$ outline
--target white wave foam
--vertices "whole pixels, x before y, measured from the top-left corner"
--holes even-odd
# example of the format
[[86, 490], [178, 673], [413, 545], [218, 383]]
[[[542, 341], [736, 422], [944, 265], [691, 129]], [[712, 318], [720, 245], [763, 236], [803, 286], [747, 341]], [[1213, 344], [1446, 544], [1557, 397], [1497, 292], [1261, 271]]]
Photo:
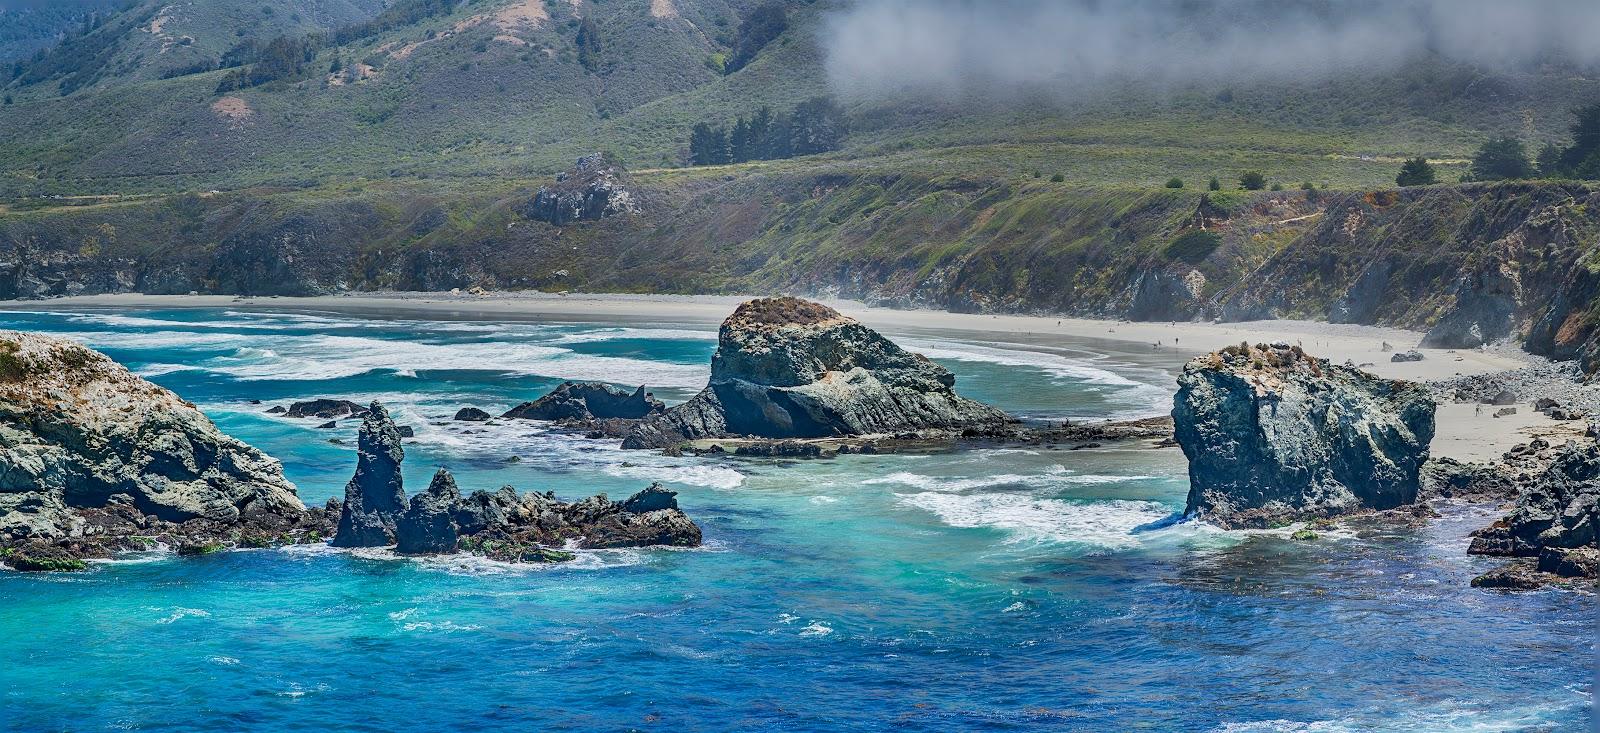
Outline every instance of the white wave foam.
[[1318, 721], [1273, 720], [1226, 723], [1214, 729], [1215, 733], [1350, 733], [1379, 730], [1419, 733], [1492, 733], [1551, 729], [1568, 711], [1589, 707], [1586, 699], [1568, 704], [1555, 703], [1540, 705], [1501, 706], [1490, 708], [1464, 702], [1451, 702], [1433, 705], [1392, 716], [1377, 717], [1354, 716]]
[[178, 607], [173, 607], [169, 615], [156, 621], [159, 624], [170, 624], [187, 617], [207, 618], [211, 615], [208, 611], [201, 609]]
[[833, 633], [834, 629], [823, 622], [817, 621], [813, 621], [799, 632], [799, 636], [806, 637], [816, 637], [825, 636]]
[[879, 478], [863, 480], [862, 485], [901, 485], [928, 491], [959, 492], [982, 488], [1012, 485], [1034, 488], [1044, 488], [1063, 484], [1092, 485], [1117, 483], [1152, 479], [1157, 477], [1141, 475], [1121, 475], [1075, 474], [1060, 466], [1053, 466], [1041, 474], [998, 474], [966, 478], [940, 477], [908, 472], [897, 472]]
[[1054, 353], [1011, 348], [1004, 348], [946, 341], [904, 340], [908, 349], [919, 352], [931, 359], [987, 363], [1005, 366], [1033, 368], [1059, 378], [1104, 385], [1129, 387], [1148, 386], [1108, 370], [1091, 365], [1082, 359], [1077, 359]]
[[745, 475], [731, 468], [721, 466], [691, 465], [662, 466], [638, 464], [612, 464], [601, 469], [606, 474], [616, 477], [692, 485], [724, 490], [737, 489], [745, 483]]
[[568, 334], [550, 340], [549, 343], [560, 344], [569, 344], [592, 343], [624, 339], [715, 341], [718, 336], [715, 330], [697, 330], [662, 328], [614, 327]]
[[1132, 533], [1134, 529], [1169, 516], [1171, 512], [1156, 502], [1121, 500], [1074, 502], [1012, 494], [955, 494], [935, 492], [895, 495], [903, 505], [934, 513], [946, 525], [963, 528], [992, 528], [1009, 532], [1008, 543], [1023, 542], [1079, 543], [1114, 549], [1138, 546], [1141, 540]]

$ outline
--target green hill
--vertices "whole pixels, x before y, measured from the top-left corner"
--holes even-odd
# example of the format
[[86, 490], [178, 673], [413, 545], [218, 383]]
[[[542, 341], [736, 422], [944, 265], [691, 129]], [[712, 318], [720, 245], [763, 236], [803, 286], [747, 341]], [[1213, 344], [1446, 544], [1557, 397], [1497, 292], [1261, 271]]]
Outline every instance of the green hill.
[[[357, 179], [518, 177], [554, 172], [585, 151], [609, 149], [634, 168], [676, 167], [685, 160], [689, 129], [698, 121], [725, 123], [765, 105], [781, 110], [828, 90], [820, 38], [839, 2], [788, 2], [788, 28], [738, 71], [724, 76], [714, 69], [736, 49], [739, 23], [755, 6], [754, 0], [467, 0], [463, 2], [404, 0], [385, 11], [379, 0], [218, 0], [203, 3], [144, 0], [30, 64], [1, 90], [13, 103], [0, 107], [0, 199], [46, 194], [96, 194], [228, 189], [259, 185], [316, 186]], [[1399, 157], [1421, 154], [1442, 161], [1447, 179], [1461, 174], [1460, 162], [1489, 134], [1516, 134], [1535, 144], [1562, 136], [1574, 103], [1600, 97], [1600, 80], [1565, 67], [1498, 73], [1436, 58], [1422, 58], [1398, 72], [1298, 83], [1204, 84], [1179, 89], [1123, 83], [1085, 90], [1068, 101], [944, 101], [925, 97], [850, 100], [852, 133], [836, 158], [867, 169], [946, 171], [988, 175], [1055, 175], [1090, 184], [1158, 185], [1174, 176], [1196, 182], [1256, 167], [1278, 183], [1370, 187], [1391, 182]], [[317, 40], [282, 76], [258, 86], [222, 91], [230, 75], [256, 67], [220, 68], [279, 37]], [[599, 48], [590, 55], [578, 41], [587, 23]]]

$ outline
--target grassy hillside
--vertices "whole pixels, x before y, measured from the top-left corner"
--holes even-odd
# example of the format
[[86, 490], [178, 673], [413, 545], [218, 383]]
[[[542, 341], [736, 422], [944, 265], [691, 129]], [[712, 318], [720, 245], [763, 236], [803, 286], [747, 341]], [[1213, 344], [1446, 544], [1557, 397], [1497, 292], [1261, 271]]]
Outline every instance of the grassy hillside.
[[[365, 179], [483, 180], [549, 174], [594, 148], [611, 150], [636, 170], [681, 165], [690, 126], [700, 121], [726, 122], [766, 104], [780, 110], [827, 90], [819, 39], [841, 0], [788, 3], [789, 29], [738, 72], [724, 76], [712, 68], [733, 49], [740, 18], [755, 6], [754, 0], [463, 0], [436, 14], [338, 43], [339, 29], [375, 16], [380, 0], [143, 0], [60, 54], [82, 62], [54, 75], [30, 69], [0, 90], [14, 101], [0, 108], [0, 201], [42, 194], [94, 194], [229, 189], [263, 185], [317, 187]], [[1338, 188], [1369, 188], [1391, 182], [1400, 157], [1421, 154], [1439, 160], [1450, 180], [1476, 145], [1491, 134], [1515, 134], [1534, 144], [1563, 135], [1571, 105], [1600, 97], [1600, 80], [1566, 67], [1510, 75], [1423, 58], [1400, 72], [1306, 84], [1276, 83], [1173, 89], [1128, 85], [1080, 90], [1043, 102], [888, 98], [852, 101], [846, 149], [824, 160], [777, 163], [779, 171], [841, 166], [861, 171], [942, 172], [1023, 179], [1039, 174], [1091, 185], [1155, 187], [1176, 175], [1192, 186], [1255, 168], [1289, 188], [1306, 181]], [[329, 38], [299, 75], [261, 86], [219, 93], [227, 69], [160, 78], [219, 60], [237, 42], [316, 33]], [[593, 24], [601, 49], [584, 65], [577, 39], [583, 23]]]

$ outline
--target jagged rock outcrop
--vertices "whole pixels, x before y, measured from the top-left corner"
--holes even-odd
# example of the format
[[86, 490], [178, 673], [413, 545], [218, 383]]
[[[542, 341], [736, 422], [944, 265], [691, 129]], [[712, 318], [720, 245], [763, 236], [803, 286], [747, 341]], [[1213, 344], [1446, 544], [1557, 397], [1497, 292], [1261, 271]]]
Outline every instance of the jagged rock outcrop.
[[70, 558], [103, 556], [122, 548], [130, 537], [170, 536], [174, 542], [200, 532], [225, 543], [255, 529], [276, 534], [298, 528], [307, 515], [293, 485], [284, 478], [280, 462], [221, 432], [198, 409], [169, 391], [136, 376], [104, 355], [68, 340], [11, 331], [0, 331], [0, 547], [35, 542], [34, 556], [60, 555]]
[[598, 152], [578, 159], [573, 169], [559, 174], [554, 184], [543, 187], [538, 191], [527, 212], [530, 218], [559, 226], [578, 221], [597, 220], [611, 216], [640, 213], [639, 199], [629, 184], [627, 174], [620, 164]]
[[462, 498], [452, 474], [441, 468], [436, 473], [426, 490], [411, 497], [408, 508], [396, 523], [396, 552], [408, 554], [434, 554], [451, 553], [457, 550], [460, 531], [456, 515], [461, 510]]
[[1419, 473], [1434, 432], [1435, 403], [1422, 385], [1380, 379], [1357, 369], [1310, 357], [1294, 346], [1240, 345], [1189, 361], [1180, 376], [1173, 414], [1177, 441], [1188, 458], [1191, 485], [1185, 513], [1227, 528], [1275, 526], [1302, 519], [1332, 516], [1362, 509], [1388, 509], [1415, 502], [1419, 488]]
[[923, 430], [997, 429], [1011, 420], [1004, 412], [954, 393], [955, 375], [919, 354], [906, 351], [873, 330], [821, 304], [790, 297], [748, 300], [721, 325], [709, 386], [689, 401], [645, 420], [623, 443], [626, 448], [668, 447], [690, 439], [734, 435], [781, 439], [873, 434]]
[[593, 548], [637, 547], [654, 545], [699, 546], [702, 532], [678, 507], [674, 493], [655, 484], [622, 502], [611, 501], [603, 494], [572, 503], [559, 502], [552, 493], [519, 495], [510, 485], [493, 492], [477, 491], [463, 498], [451, 472], [439, 468], [427, 489], [406, 500], [399, 471], [404, 457], [396, 427], [384, 406], [373, 402], [360, 430], [357, 472], [347, 486], [333, 546], [344, 547], [375, 547], [393, 544], [399, 554], [446, 554], [463, 550], [506, 561], [549, 562], [573, 558], [560, 547]]
[[[1540, 557], [1542, 552], [1600, 548], [1600, 448], [1592, 444], [1584, 445], [1570, 444], [1561, 450], [1545, 471], [1524, 487], [1512, 512], [1474, 537], [1469, 553], [1523, 557]], [[1548, 562], [1554, 565], [1560, 561], [1554, 558]]]
[[375, 401], [368, 410], [358, 433], [358, 460], [356, 472], [345, 488], [345, 496], [333, 545], [337, 547], [380, 547], [392, 544], [396, 523], [407, 507], [400, 467], [404, 454], [400, 432], [386, 409]]
[[550, 420], [640, 419], [665, 411], [666, 407], [642, 386], [631, 394], [601, 383], [567, 381], [537, 400], [522, 403], [503, 414], [503, 418]]

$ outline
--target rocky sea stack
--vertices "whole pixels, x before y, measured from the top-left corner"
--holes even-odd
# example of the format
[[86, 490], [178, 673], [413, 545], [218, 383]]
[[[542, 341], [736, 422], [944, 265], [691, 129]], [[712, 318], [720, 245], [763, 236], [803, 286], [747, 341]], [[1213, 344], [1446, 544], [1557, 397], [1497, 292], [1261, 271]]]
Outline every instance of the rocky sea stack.
[[1366, 509], [1390, 509], [1416, 501], [1420, 474], [1434, 431], [1435, 403], [1426, 388], [1413, 383], [1381, 379], [1360, 370], [1307, 356], [1298, 346], [1241, 344], [1188, 362], [1179, 378], [1174, 410], [1176, 438], [1188, 459], [1191, 485], [1185, 513], [1227, 528], [1261, 528]]
[[693, 439], [733, 436], [785, 439], [897, 433], [924, 430], [996, 430], [1012, 421], [1004, 412], [954, 393], [955, 375], [923, 356], [903, 349], [876, 332], [824, 305], [792, 297], [748, 300], [722, 323], [708, 387], [685, 403], [645, 420], [625, 439], [624, 448], [666, 448]]
[[316, 523], [283, 475], [280, 463], [246, 444], [221, 433], [203, 413], [173, 393], [136, 376], [104, 355], [68, 340], [0, 330], [0, 542], [9, 565], [31, 569], [62, 569], [86, 557], [103, 557], [122, 549], [145, 549], [160, 541], [175, 546], [219, 547], [238, 542], [256, 544], [300, 541]]
[[343, 547], [377, 547], [393, 545], [400, 554], [446, 554], [463, 550], [510, 562], [546, 562], [573, 559], [563, 548], [590, 549], [663, 545], [693, 547], [701, 544], [701, 530], [679, 509], [674, 494], [656, 484], [619, 503], [602, 494], [571, 503], [557, 501], [553, 493], [520, 494], [509, 485], [494, 492], [478, 490], [464, 497], [450, 472], [439, 468], [426, 490], [406, 499], [400, 471], [404, 455], [396, 427], [384, 406], [374, 403], [368, 410], [359, 434], [357, 473], [348, 484], [333, 545]]

